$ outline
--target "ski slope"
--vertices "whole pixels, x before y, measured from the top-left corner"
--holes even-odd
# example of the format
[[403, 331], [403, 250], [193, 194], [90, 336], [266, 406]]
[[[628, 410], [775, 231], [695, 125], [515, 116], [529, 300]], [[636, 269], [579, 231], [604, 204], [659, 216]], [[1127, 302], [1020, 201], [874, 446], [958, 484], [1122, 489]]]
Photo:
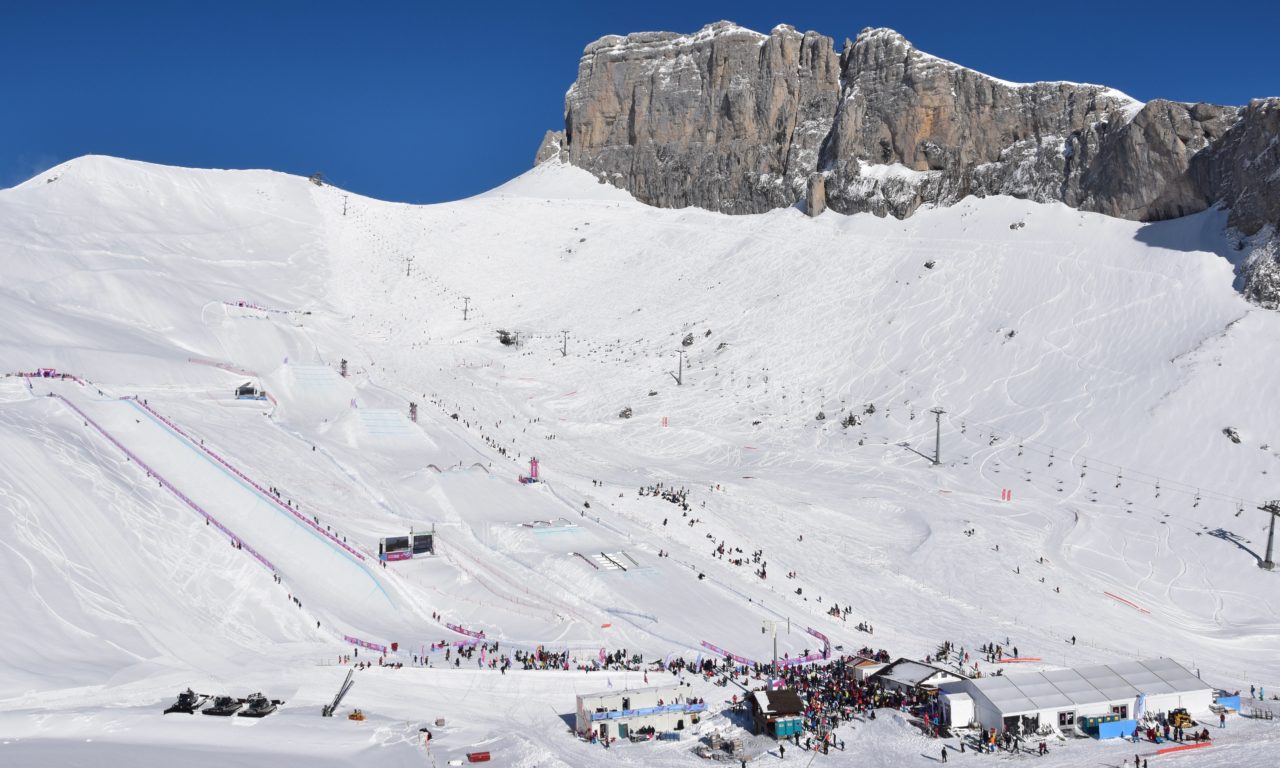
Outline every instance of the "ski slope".
[[[483, 746], [510, 765], [689, 764], [688, 743], [594, 750], [564, 733], [573, 693], [641, 683], [638, 673], [509, 672], [434, 666], [361, 672], [353, 702], [372, 715], [363, 725], [314, 717], [341, 680], [350, 637], [400, 649], [399, 661], [464, 638], [450, 623], [517, 649], [544, 646], [588, 660], [602, 648], [694, 659], [710, 644], [765, 661], [773, 651], [761, 622], [791, 619], [778, 651], [795, 657], [818, 647], [810, 626], [849, 650], [868, 644], [920, 658], [945, 638], [967, 647], [1007, 638], [1053, 667], [1170, 655], [1224, 688], [1280, 687], [1276, 577], [1257, 568], [1280, 450], [1280, 416], [1268, 405], [1280, 320], [1236, 294], [1224, 211], [1149, 226], [1006, 198], [974, 200], [900, 220], [781, 211], [745, 217], [646, 207], [573, 167], [545, 164], [483, 196], [426, 208], [379, 202], [277, 173], [187, 170], [86, 156], [0, 194], [6, 281], [0, 287], [0, 357], [8, 374], [53, 366], [86, 381], [0, 378], [0, 582], [6, 608], [0, 627], [0, 762], [23, 765], [92, 760], [87, 738], [111, 755], [211, 765], [231, 754], [283, 764], [422, 763], [416, 728], [445, 716], [432, 748], [441, 761]], [[157, 715], [179, 687], [241, 694], [260, 689], [291, 702], [252, 730]], [[937, 751], [903, 721], [854, 724], [836, 764], [886, 765]], [[1230, 739], [1194, 759], [1200, 765], [1237, 765], [1275, 748], [1276, 735], [1260, 724], [1231, 725]], [[436, 528], [439, 556], [382, 567], [375, 559], [377, 538]], [[1071, 744], [1046, 765], [1120, 760], [1124, 749]], [[687, 490], [688, 509], [638, 490], [657, 484]], [[236, 401], [231, 392], [246, 380], [262, 384], [270, 401]], [[941, 407], [942, 464], [933, 466], [934, 408]], [[517, 483], [536, 455], [546, 483]], [[497, 330], [520, 332], [519, 347], [500, 345]], [[729, 695], [699, 682], [709, 702]]]

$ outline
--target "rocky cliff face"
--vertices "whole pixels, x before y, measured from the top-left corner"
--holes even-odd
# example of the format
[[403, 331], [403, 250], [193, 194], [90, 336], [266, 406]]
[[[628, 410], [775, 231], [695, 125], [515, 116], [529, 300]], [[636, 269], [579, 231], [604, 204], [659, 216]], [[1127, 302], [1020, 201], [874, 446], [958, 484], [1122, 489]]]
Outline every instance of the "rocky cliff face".
[[1110, 88], [1072, 83], [1010, 84], [921, 52], [891, 29], [867, 29], [836, 53], [831, 38], [781, 25], [766, 36], [721, 21], [691, 35], [649, 33], [603, 38], [584, 50], [577, 79], [566, 95], [564, 132], [549, 132], [538, 152], [538, 162], [557, 157], [591, 171], [648, 203], [665, 207], [697, 206], [728, 213], [753, 213], [808, 200], [811, 215], [826, 207], [845, 213], [862, 211], [904, 217], [923, 205], [948, 205], [966, 196], [1004, 194], [1144, 221], [1183, 216], [1220, 202], [1233, 208], [1233, 223], [1247, 234], [1280, 222], [1280, 101], [1262, 101], [1240, 108], [1158, 101], [1142, 104]]
[[1197, 188], [1204, 191], [1211, 200], [1225, 202], [1231, 209], [1230, 224], [1249, 236], [1268, 226], [1280, 229], [1280, 98], [1254, 100], [1241, 111], [1239, 119], [1206, 151], [1195, 156], [1190, 166]]
[[557, 154], [627, 190], [645, 202], [664, 207], [698, 206], [730, 213], [758, 212], [794, 203], [817, 162], [823, 140], [830, 131], [839, 91], [839, 62], [829, 38], [781, 27], [766, 36], [721, 21], [687, 37], [663, 32], [604, 38], [588, 46], [581, 60], [577, 80], [566, 96], [565, 133], [548, 135], [538, 156], [545, 157], [558, 142], [563, 148]]

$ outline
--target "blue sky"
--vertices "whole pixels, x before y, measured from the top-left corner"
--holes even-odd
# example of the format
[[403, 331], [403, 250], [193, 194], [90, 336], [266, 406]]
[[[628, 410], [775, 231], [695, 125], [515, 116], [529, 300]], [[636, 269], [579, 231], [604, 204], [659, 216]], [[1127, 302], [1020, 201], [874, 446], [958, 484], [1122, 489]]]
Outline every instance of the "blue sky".
[[305, 175], [320, 170], [341, 186], [378, 198], [429, 203], [464, 197], [490, 188], [527, 169], [545, 129], [562, 127], [563, 94], [573, 80], [582, 48], [600, 35], [645, 30], [691, 31], [722, 17], [765, 32], [780, 22], [824, 33], [840, 42], [867, 26], [891, 26], [926, 51], [1009, 80], [1071, 80], [1109, 84], [1138, 97], [1240, 104], [1255, 96], [1280, 95], [1280, 72], [1273, 55], [1280, 3], [1224, 2], [1192, 5], [1175, 2], [939, 2], [821, 3], [651, 1], [634, 3], [596, 2], [298, 2], [101, 2], [0, 0], [0, 187], [12, 185], [72, 156], [95, 153], [194, 167], [269, 168]]

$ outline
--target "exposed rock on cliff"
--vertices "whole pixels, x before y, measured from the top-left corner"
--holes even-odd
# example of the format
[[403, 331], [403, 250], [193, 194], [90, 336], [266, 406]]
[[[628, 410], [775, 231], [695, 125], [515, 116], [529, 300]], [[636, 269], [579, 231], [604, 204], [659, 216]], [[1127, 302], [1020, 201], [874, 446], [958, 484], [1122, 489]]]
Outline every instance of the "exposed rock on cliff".
[[817, 216], [826, 210], [825, 176], [821, 173], [815, 172], [810, 175], [807, 187], [805, 212], [812, 217]]
[[1248, 233], [1280, 220], [1278, 102], [1257, 101], [1244, 109], [1158, 100], [1143, 104], [1107, 87], [1064, 82], [1012, 84], [921, 52], [891, 29], [866, 29], [837, 56], [831, 38], [781, 25], [766, 36], [720, 21], [691, 35], [649, 33], [605, 37], [585, 48], [576, 81], [566, 95], [564, 133], [549, 132], [538, 152], [538, 162], [556, 157], [587, 169], [648, 203], [665, 207], [697, 206], [728, 213], [753, 213], [805, 201], [811, 215], [827, 206], [844, 213], [863, 211], [903, 217], [922, 205], [948, 205], [968, 195], [1006, 194], [1139, 220], [1165, 219], [1195, 212], [1220, 202], [1233, 208], [1232, 222]]
[[804, 182], [817, 165], [820, 147], [831, 126], [839, 91], [839, 63], [829, 38], [781, 26], [766, 36], [721, 21], [687, 37], [663, 32], [604, 38], [587, 47], [580, 64], [578, 78], [567, 94], [565, 129], [569, 161], [626, 189], [642, 201], [665, 207], [698, 206], [730, 213], [752, 213], [792, 204], [804, 194]]
[[1267, 226], [1280, 230], [1280, 98], [1254, 100], [1240, 112], [1240, 117], [1209, 150], [1198, 155], [1192, 161], [1192, 171], [1199, 189], [1204, 190], [1210, 199], [1221, 202], [1231, 208], [1230, 223], [1248, 236]]

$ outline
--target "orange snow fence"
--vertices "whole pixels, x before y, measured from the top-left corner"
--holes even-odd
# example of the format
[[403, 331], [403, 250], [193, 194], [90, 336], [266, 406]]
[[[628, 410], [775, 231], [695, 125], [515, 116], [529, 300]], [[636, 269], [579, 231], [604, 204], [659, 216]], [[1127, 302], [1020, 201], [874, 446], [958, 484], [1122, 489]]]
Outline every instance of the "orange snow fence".
[[1213, 743], [1207, 741], [1193, 744], [1187, 744], [1171, 747], [1163, 748], [1156, 751], [1155, 755], [1162, 755], [1180, 752], [1190, 750], [1208, 747]]
[[1149, 614], [1150, 611], [1129, 600], [1110, 592], [1104, 591], [1105, 595], [1134, 609], [1142, 613]]

